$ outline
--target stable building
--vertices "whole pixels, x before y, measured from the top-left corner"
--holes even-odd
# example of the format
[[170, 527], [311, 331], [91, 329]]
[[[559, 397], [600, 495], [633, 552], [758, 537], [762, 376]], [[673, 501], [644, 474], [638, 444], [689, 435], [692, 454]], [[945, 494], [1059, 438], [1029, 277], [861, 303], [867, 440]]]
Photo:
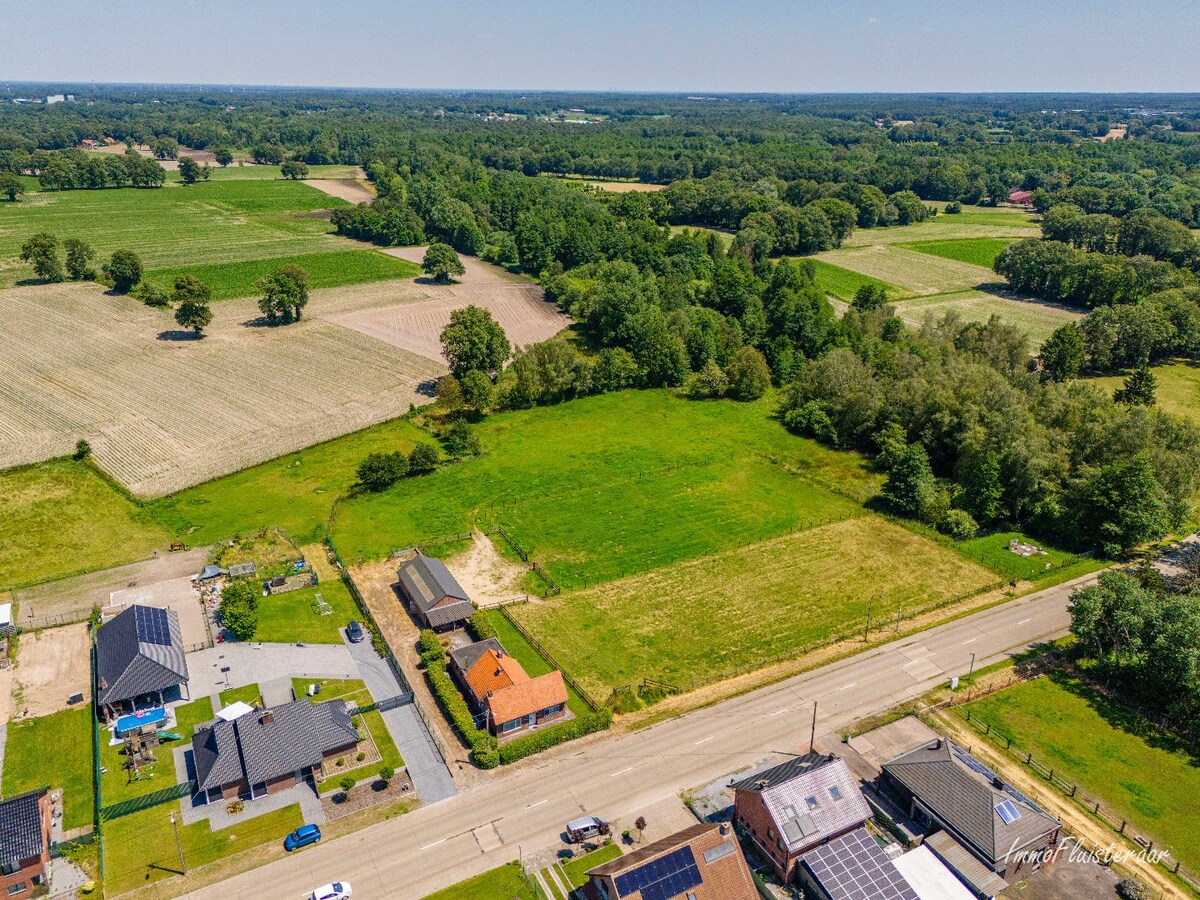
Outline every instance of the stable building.
[[419, 554], [402, 564], [398, 570], [399, 589], [412, 615], [421, 627], [440, 632], [460, 627], [476, 610], [464, 590], [440, 560]]
[[178, 616], [173, 609], [133, 604], [99, 628], [96, 637], [96, 662], [97, 702], [107, 722], [118, 715], [149, 706], [162, 706], [169, 701], [187, 698], [188, 672]]

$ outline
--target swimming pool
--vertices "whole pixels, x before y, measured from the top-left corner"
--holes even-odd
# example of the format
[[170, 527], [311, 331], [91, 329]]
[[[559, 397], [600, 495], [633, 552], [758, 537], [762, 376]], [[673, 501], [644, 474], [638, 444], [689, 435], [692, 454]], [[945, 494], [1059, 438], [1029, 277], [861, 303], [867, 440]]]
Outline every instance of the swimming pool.
[[142, 710], [135, 713], [119, 717], [116, 722], [115, 731], [118, 736], [134, 730], [142, 726], [163, 723], [167, 718], [167, 712], [165, 708], [159, 707]]

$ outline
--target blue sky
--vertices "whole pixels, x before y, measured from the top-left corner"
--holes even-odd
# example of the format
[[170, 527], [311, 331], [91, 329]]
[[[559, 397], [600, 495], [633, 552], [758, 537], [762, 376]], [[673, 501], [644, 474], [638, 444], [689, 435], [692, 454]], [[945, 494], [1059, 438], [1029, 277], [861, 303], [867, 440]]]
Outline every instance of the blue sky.
[[271, 84], [381, 87], [684, 91], [1197, 91], [1200, 86], [1195, 50], [1200, 31], [1200, 5], [1194, 0], [761, 0], [494, 0], [490, 2], [387, 0], [238, 0], [194, 0], [188, 3], [136, 0], [4, 0], [0, 80]]

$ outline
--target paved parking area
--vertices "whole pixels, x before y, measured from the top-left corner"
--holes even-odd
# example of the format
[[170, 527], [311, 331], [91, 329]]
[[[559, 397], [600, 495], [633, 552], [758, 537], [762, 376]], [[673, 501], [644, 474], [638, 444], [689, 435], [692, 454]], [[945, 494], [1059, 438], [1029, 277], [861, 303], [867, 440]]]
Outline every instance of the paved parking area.
[[188, 575], [162, 581], [113, 591], [103, 613], [106, 618], [117, 614], [128, 605], [137, 604], [171, 608], [176, 611], [179, 619], [182, 639], [185, 647], [193, 647], [209, 644], [209, 636], [198, 592]]
[[316, 678], [360, 678], [359, 668], [345, 645], [309, 645], [301, 648], [293, 644], [261, 643], [232, 643], [187, 653], [190, 695], [193, 699], [205, 696], [213, 696], [228, 688], [254, 683], [263, 684], [293, 677]]

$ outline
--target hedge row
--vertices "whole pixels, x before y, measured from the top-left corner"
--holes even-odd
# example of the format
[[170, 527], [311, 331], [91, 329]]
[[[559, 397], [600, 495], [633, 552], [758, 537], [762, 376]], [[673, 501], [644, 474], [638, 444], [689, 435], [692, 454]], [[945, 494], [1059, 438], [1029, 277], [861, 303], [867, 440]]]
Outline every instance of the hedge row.
[[498, 633], [489, 614], [483, 611], [477, 611], [467, 621], [467, 628], [472, 634], [477, 642], [493, 638], [498, 638]]
[[515, 762], [558, 745], [610, 727], [613, 715], [612, 711], [605, 708], [597, 712], [589, 713], [567, 722], [514, 740], [501, 746], [499, 750], [500, 763], [507, 764]]

